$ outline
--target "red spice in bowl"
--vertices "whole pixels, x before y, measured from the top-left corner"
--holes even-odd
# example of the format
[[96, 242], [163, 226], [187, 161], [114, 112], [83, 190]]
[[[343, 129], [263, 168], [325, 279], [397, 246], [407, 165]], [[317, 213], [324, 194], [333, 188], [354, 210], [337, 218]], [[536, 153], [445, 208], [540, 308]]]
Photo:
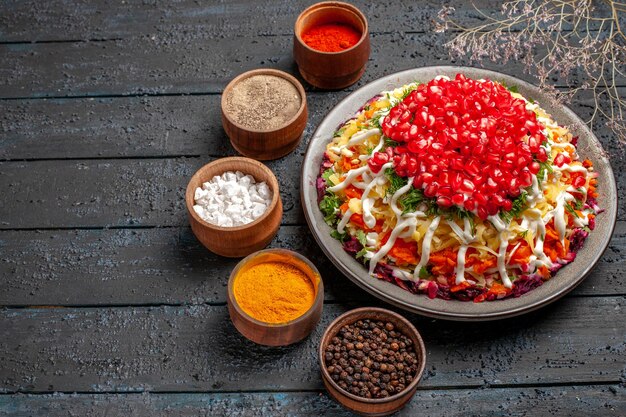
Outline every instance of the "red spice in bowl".
[[351, 26], [339, 23], [328, 23], [311, 27], [305, 32], [301, 34], [302, 40], [310, 47], [319, 51], [326, 52], [340, 52], [350, 48], [357, 44], [362, 34]]

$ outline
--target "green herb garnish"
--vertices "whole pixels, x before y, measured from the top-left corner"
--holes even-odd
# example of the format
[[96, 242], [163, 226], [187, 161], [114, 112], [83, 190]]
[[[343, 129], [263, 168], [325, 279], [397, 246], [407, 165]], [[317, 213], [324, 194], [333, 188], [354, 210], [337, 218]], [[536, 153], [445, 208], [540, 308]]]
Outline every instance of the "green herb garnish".
[[399, 144], [399, 143], [385, 136], [384, 137], [384, 144], [385, 148], [389, 147], [393, 147], [394, 148], [398, 146]]
[[573, 207], [569, 204], [565, 204], [564, 206], [566, 210], [574, 216], [578, 218], [580, 218], [580, 217]]
[[363, 247], [358, 253], [357, 251], [356, 258], [358, 259], [363, 258], [364, 262], [366, 260], [365, 255], [369, 252], [369, 248]]
[[[419, 205], [427, 200], [424, 195], [423, 190], [414, 188], [412, 187], [407, 193], [400, 198], [399, 202], [402, 207], [404, 214], [416, 211]], [[430, 208], [429, 206], [429, 211], [432, 207], [432, 203]], [[437, 208], [436, 204], [433, 205]]]
[[548, 172], [549, 173], [553, 173], [553, 169], [551, 163], [549, 160], [544, 162], [540, 162], [540, 169], [536, 176], [537, 177], [537, 181], [540, 183], [544, 180]]
[[333, 137], [339, 137], [344, 133], [346, 128], [344, 127], [341, 128], [335, 132], [334, 133]]
[[364, 247], [366, 246], [367, 242], [367, 240], [366, 235], [364, 231], [359, 229], [358, 231], [357, 229], [356, 237], [359, 242]]
[[385, 174], [388, 179], [389, 183], [387, 190], [387, 195], [393, 196], [397, 191], [401, 188], [408, 184], [408, 179], [401, 177], [397, 174], [393, 168], [388, 168], [385, 170]]
[[348, 236], [348, 234], [344, 232], [345, 233], [342, 233], [338, 232], [340, 231], [334, 230], [330, 233], [331, 237], [332, 237], [342, 242], [344, 242], [347, 240]]
[[422, 266], [419, 271], [419, 275], [418, 273], [420, 279], [426, 279], [431, 276], [431, 274], [425, 266]]
[[578, 210], [582, 210], [584, 206], [584, 204], [583, 200], [575, 200], [575, 208]]
[[324, 180], [328, 186], [334, 186], [335, 184], [330, 180], [330, 176], [331, 176], [335, 173], [332, 169], [328, 169], [324, 171], [321, 176]]
[[520, 216], [520, 215], [526, 208], [528, 194], [526, 191], [522, 191], [522, 193], [512, 201], [512, 206], [511, 210], [507, 211], [501, 211], [500, 214], [501, 219], [507, 223], [509, 223], [514, 219]]
[[336, 213], [338, 212], [340, 204], [339, 198], [333, 194], [328, 192], [320, 202], [319, 207], [324, 215], [325, 222], [330, 226], [334, 227], [337, 222], [337, 217]]

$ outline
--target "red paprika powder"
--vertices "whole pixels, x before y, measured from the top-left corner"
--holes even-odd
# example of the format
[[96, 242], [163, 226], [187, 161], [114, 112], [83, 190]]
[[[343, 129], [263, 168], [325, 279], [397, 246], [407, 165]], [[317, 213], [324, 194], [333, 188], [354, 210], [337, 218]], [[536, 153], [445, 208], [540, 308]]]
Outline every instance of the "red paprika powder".
[[353, 46], [358, 42], [362, 34], [351, 26], [338, 23], [329, 23], [311, 27], [301, 34], [302, 40], [311, 48], [324, 52], [340, 52]]

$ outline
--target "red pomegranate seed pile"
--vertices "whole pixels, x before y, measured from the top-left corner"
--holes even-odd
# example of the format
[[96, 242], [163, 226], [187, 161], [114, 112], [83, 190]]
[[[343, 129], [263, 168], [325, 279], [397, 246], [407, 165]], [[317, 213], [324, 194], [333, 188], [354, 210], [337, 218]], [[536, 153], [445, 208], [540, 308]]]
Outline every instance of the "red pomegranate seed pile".
[[525, 108], [525, 101], [514, 98], [506, 88], [489, 80], [483, 82], [470, 79], [459, 73], [454, 80], [440, 78], [420, 85], [390, 111], [381, 123], [383, 134], [400, 144], [392, 150], [376, 153], [367, 161], [372, 171], [378, 172], [383, 164], [392, 160], [397, 174], [403, 177], [414, 177], [413, 185], [424, 190], [425, 196], [435, 198], [439, 207], [450, 207], [454, 205], [472, 211], [483, 219], [496, 214], [501, 210], [512, 210], [512, 199], [520, 195], [522, 189], [532, 184], [532, 175], [539, 171], [541, 162], [547, 160], [546, 150], [540, 146], [545, 140], [544, 127], [537, 121], [535, 113]]

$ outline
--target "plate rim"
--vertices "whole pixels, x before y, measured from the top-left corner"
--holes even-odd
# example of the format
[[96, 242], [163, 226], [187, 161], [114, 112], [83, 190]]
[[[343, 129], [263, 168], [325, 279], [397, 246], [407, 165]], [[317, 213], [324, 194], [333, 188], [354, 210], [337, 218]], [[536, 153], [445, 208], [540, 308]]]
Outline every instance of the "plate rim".
[[[301, 169], [300, 188], [300, 199], [307, 223], [314, 238], [328, 259], [338, 268], [340, 272], [358, 286], [379, 299], [404, 310], [433, 318], [457, 321], [486, 321], [503, 319], [529, 313], [558, 300], [576, 288], [590, 273], [601, 258], [612, 238], [617, 220], [617, 188], [614, 173], [609, 160], [603, 155], [599, 155], [609, 173], [609, 178], [603, 186], [607, 188], [607, 196], [613, 196], [611, 207], [601, 207], [607, 212], [612, 212], [612, 218], [602, 220], [610, 222], [607, 234], [590, 262], [584, 267], [578, 278], [553, 292], [529, 304], [522, 304], [500, 311], [475, 313], [453, 312], [411, 304], [398, 299], [384, 291], [369, 284], [354, 271], [338, 259], [322, 239], [321, 231], [315, 224], [313, 210], [317, 209], [317, 204], [311, 205], [307, 199], [307, 193], [314, 185], [307, 182], [306, 173], [312, 162], [313, 145], [324, 138], [320, 132], [334, 113], [352, 101], [358, 95], [370, 89], [374, 90], [372, 97], [383, 90], [373, 88], [390, 80], [419, 72], [435, 71], [440, 72], [479, 72], [490, 79], [511, 79], [519, 86], [535, 91], [542, 96], [546, 95], [537, 86], [512, 75], [476, 67], [445, 65], [447, 66], [429, 66], [409, 69], [390, 74], [371, 81], [348, 95], [333, 107], [320, 122], [309, 140]], [[589, 139], [600, 149], [604, 151], [601, 143], [589, 128], [574, 111], [564, 104], [559, 104], [559, 109], [565, 112], [573, 121], [578, 123]], [[459, 303], [476, 305], [470, 301], [446, 300], [447, 303]], [[508, 300], [497, 300], [489, 303], [503, 303]], [[523, 296], [509, 300], [521, 300]], [[413, 294], [417, 297], [426, 297], [423, 295]], [[367, 274], [375, 283], [375, 278]], [[396, 287], [395, 283], [386, 283]], [[365, 100], [357, 105], [362, 106]]]

